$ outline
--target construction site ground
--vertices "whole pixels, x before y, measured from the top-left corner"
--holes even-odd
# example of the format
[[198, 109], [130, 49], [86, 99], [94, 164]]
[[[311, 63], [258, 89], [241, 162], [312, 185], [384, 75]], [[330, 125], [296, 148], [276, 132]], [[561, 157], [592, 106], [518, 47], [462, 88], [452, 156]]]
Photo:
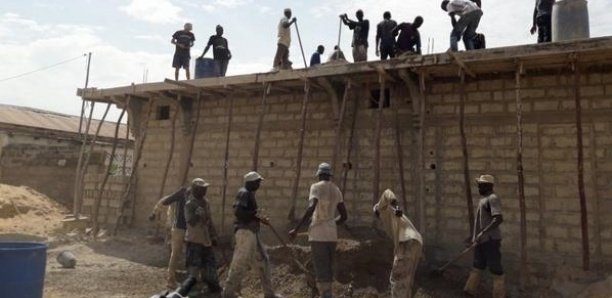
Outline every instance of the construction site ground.
[[[44, 297], [149, 297], [165, 290], [165, 280], [168, 251], [161, 233], [155, 236], [155, 228], [123, 230], [116, 236], [110, 237], [104, 230], [96, 240], [84, 232], [76, 230], [67, 231], [61, 224], [67, 209], [45, 196], [29, 188], [0, 185], [0, 241], [34, 241], [45, 242], [49, 245], [45, 281]], [[359, 298], [390, 297], [388, 278], [392, 263], [392, 243], [372, 226], [349, 230], [341, 229], [337, 250], [335, 297], [352, 297]], [[303, 234], [288, 250], [264, 227], [263, 240], [268, 245], [273, 275], [273, 282], [278, 292], [286, 297], [311, 297], [311, 291], [306, 280], [306, 275], [293, 263], [293, 255], [312, 270], [306, 238]], [[509, 297], [608, 297], [600, 294], [612, 292], [612, 278], [605, 279], [596, 274], [586, 275], [578, 271], [560, 270], [563, 276], [551, 277], [552, 282], [531, 291], [518, 292], [515, 286], [509, 286]], [[422, 259], [416, 278], [414, 297], [462, 297], [461, 289], [469, 268], [452, 265], [443, 275], [431, 274], [436, 267]], [[231, 234], [222, 238], [216, 251], [222, 282], [225, 278], [232, 253]], [[243, 282], [242, 297], [247, 298], [263, 297], [257, 274], [253, 271]], [[76, 256], [77, 264], [74, 269], [63, 269], [56, 260], [57, 255], [64, 251], [70, 251]], [[490, 280], [485, 280], [481, 285], [479, 297], [490, 297]], [[278, 225], [277, 229], [286, 231], [286, 227]], [[592, 295], [584, 295], [580, 293], [595, 293]]]

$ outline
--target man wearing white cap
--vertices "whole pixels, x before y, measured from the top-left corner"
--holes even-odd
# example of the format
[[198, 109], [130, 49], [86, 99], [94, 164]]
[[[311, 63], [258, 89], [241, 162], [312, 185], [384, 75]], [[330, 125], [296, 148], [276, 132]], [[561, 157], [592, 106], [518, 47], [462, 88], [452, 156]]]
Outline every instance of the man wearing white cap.
[[197, 281], [205, 283], [208, 287], [209, 293], [220, 294], [222, 290], [217, 276], [215, 255], [212, 249], [217, 243], [217, 234], [212, 219], [209, 202], [205, 197], [209, 183], [200, 178], [195, 178], [192, 183], [191, 190], [188, 194], [185, 206], [185, 217], [187, 225], [187, 229], [185, 238], [187, 255], [186, 262], [187, 269], [190, 276], [195, 277]]
[[274, 292], [272, 285], [269, 258], [261, 241], [259, 233], [260, 229], [260, 222], [266, 225], [270, 224], [268, 218], [258, 214], [258, 208], [255, 194], [264, 179], [258, 172], [249, 172], [244, 177], [244, 186], [239, 190], [234, 203], [234, 213], [236, 217], [235, 224], [235, 246], [233, 256], [225, 286], [223, 293], [224, 298], [237, 298], [241, 288], [241, 283], [250, 267], [255, 267], [259, 274], [265, 298], [279, 298], [283, 297]]
[[473, 268], [469, 275], [468, 279], [464, 288], [464, 292], [469, 295], [475, 295], [477, 289], [480, 281], [481, 272], [488, 267], [493, 276], [493, 298], [501, 298], [505, 297], [504, 281], [504, 273], [501, 261], [501, 232], [499, 226], [503, 221], [500, 198], [493, 191], [495, 181], [494, 177], [490, 175], [482, 175], [476, 179], [481, 197], [475, 217], [474, 230], [471, 237], [467, 239], [470, 245], [475, 245], [474, 253]]
[[[312, 218], [309, 230], [309, 240], [311, 247], [312, 257], [317, 283], [317, 287], [322, 298], [332, 298], [332, 287], [334, 276], [334, 263], [337, 240], [337, 225], [343, 223], [347, 218], [346, 208], [343, 202], [343, 197], [339, 188], [331, 181], [332, 173], [331, 166], [327, 163], [320, 163], [316, 175], [320, 181], [310, 186], [309, 205], [301, 220], [295, 228], [289, 232], [290, 239], [294, 240], [300, 228], [308, 221]], [[337, 209], [339, 216], [335, 217]]]

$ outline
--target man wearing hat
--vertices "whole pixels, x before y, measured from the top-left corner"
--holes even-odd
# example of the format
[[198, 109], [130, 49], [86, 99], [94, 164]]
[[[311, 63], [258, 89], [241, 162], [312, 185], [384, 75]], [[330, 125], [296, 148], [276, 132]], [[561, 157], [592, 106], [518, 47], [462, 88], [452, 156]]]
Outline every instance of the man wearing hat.
[[222, 289], [219, 284], [216, 268], [216, 262], [214, 253], [212, 249], [217, 243], [217, 234], [212, 220], [209, 201], [205, 198], [209, 184], [202, 179], [197, 178], [193, 180], [191, 188], [187, 196], [187, 201], [185, 205], [185, 218], [187, 225], [187, 229], [185, 238], [187, 255], [186, 260], [186, 264], [189, 275], [206, 284], [210, 293], [221, 293]]
[[258, 208], [255, 194], [264, 179], [258, 172], [249, 172], [244, 177], [244, 187], [240, 188], [233, 206], [236, 219], [234, 224], [235, 228], [235, 246], [233, 256], [225, 286], [223, 293], [223, 297], [228, 298], [237, 298], [241, 288], [241, 283], [245, 276], [251, 266], [256, 268], [259, 274], [265, 298], [279, 298], [283, 297], [274, 292], [272, 285], [269, 258], [260, 239], [259, 231], [261, 223], [269, 225], [269, 219], [262, 215], [258, 214]]
[[[291, 240], [295, 239], [300, 228], [312, 218], [309, 230], [309, 240], [311, 247], [312, 257], [317, 283], [317, 287], [322, 298], [332, 298], [332, 287], [334, 275], [334, 261], [337, 239], [337, 225], [343, 223], [347, 218], [347, 214], [340, 189], [331, 181], [332, 173], [331, 166], [327, 163], [321, 163], [316, 173], [319, 182], [312, 184], [310, 188], [309, 201], [309, 205], [301, 220], [295, 228], [288, 233]], [[335, 217], [337, 209], [339, 216]]]
[[479, 284], [482, 271], [488, 267], [493, 276], [493, 298], [501, 298], [505, 297], [504, 281], [504, 274], [501, 262], [501, 254], [500, 250], [502, 237], [499, 226], [503, 221], [500, 198], [493, 191], [495, 181], [494, 177], [490, 175], [482, 175], [476, 179], [481, 197], [475, 217], [474, 230], [471, 237], [467, 239], [470, 245], [475, 245], [474, 252], [473, 268], [464, 287], [464, 293], [474, 296]]

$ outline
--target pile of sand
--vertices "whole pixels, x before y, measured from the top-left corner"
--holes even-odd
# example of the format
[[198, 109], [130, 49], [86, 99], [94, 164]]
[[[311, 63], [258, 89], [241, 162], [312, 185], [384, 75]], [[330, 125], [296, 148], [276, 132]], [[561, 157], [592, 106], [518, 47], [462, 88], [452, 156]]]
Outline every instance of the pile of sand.
[[57, 202], [42, 194], [28, 187], [23, 186], [19, 187], [0, 184], [0, 231], [4, 234], [10, 233], [34, 235], [45, 237], [50, 235], [61, 226], [61, 222], [67, 210]]

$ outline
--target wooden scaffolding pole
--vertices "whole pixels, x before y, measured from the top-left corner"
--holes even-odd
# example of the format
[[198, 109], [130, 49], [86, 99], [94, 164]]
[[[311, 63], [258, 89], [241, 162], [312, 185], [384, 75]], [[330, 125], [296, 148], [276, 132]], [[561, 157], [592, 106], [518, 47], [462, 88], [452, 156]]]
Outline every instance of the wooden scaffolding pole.
[[589, 232], [588, 227], [588, 218], [584, 178], [584, 153], [582, 119], [582, 112], [580, 86], [580, 69], [576, 62], [577, 58], [574, 54], [572, 65], [574, 73], [574, 92], [575, 100], [577, 139], [577, 169], [578, 191], [580, 206], [582, 240], [582, 256], [583, 270], [588, 271], [590, 267]]
[[348, 174], [352, 167], [351, 161], [353, 148], [353, 145], [357, 120], [359, 104], [359, 96], [355, 96], [353, 100], [353, 113], [351, 125], [349, 132], [347, 151], [346, 158], [346, 162], [343, 167], [343, 171], [341, 189], [343, 195], [345, 194], [347, 181], [348, 178]]
[[425, 120], [426, 112], [426, 91], [425, 74], [421, 73], [419, 76], [419, 94], [420, 94], [418, 127], [419, 127], [417, 143], [417, 170], [419, 182], [419, 188], [417, 202], [418, 217], [419, 229], [421, 233], [425, 233], [426, 229], [425, 220], [425, 175], [422, 173], [425, 168], [425, 160], [424, 156], [425, 152], [425, 136], [426, 124]]
[[85, 131], [83, 132], [82, 141], [81, 147], [78, 160], [77, 165], [74, 189], [73, 194], [73, 213], [75, 218], [79, 219], [80, 213], [79, 206], [81, 206], [79, 194], [80, 186], [82, 182], [82, 177], [80, 177], [80, 172], [82, 165], [84, 155], [87, 144], [87, 140], [95, 106], [95, 102], [91, 103], [90, 111], [86, 125]]
[[350, 95], [351, 88], [352, 83], [350, 79], [348, 79], [345, 88], [340, 108], [338, 121], [337, 121], [335, 129], [335, 138], [336, 142], [334, 148], [332, 160], [332, 167], [335, 171], [333, 172], [336, 173], [339, 168], [338, 163], [339, 154], [343, 142], [340, 141], [343, 127], [346, 110], [347, 101]]
[[163, 198], [165, 191], [165, 187], [169, 170], [174, 154], [175, 145], [176, 137], [176, 123], [178, 116], [180, 108], [180, 102], [182, 99], [179, 94], [177, 103], [171, 118], [171, 133], [170, 138], [171, 136], [170, 146], [162, 178], [160, 185], [160, 189], [159, 193], [158, 198]]
[[395, 104], [400, 102], [398, 101], [394, 101], [394, 108], [393, 106], [394, 112], [395, 132], [395, 136], [396, 152], [398, 161], [399, 175], [403, 208], [406, 213], [408, 204], [407, 203], [407, 194], [405, 185], [404, 164], [404, 157], [402, 145], [401, 140], [401, 127], [399, 117], [399, 104]]
[[304, 95], [302, 104], [301, 115], [301, 122], [299, 138], [297, 154], [296, 159], [296, 175], [293, 183], [292, 194], [292, 202], [290, 210], [288, 216], [289, 221], [295, 221], [295, 212], [299, 187], [299, 183], [301, 178], [301, 173], [303, 156], [303, 152], [304, 142], [306, 130], [306, 125], [308, 109], [308, 104], [310, 96], [310, 81], [306, 80], [304, 84]]
[[259, 117], [255, 137], [254, 148], [253, 152], [252, 169], [253, 171], [257, 171], [258, 167], [260, 141], [262, 126], [263, 128], [264, 117], [266, 113], [267, 105], [267, 95], [270, 93], [271, 85], [270, 83], [264, 83], [264, 89], [260, 106]]
[[[127, 167], [127, 159], [129, 146], [130, 142], [129, 138], [130, 134], [130, 125], [129, 110], [128, 112], [128, 118], [126, 124], [125, 144], [123, 153], [122, 170], [122, 176], [126, 176], [127, 174], [126, 165]], [[128, 96], [128, 100], [127, 101], [126, 106], [128, 109], [131, 101], [131, 96]]]
[[112, 148], [109, 163], [106, 170], [105, 175], [97, 195], [94, 202], [92, 219], [93, 225], [92, 234], [94, 239], [96, 240], [99, 229], [99, 223], [98, 219], [99, 211], [101, 204], [102, 197], [104, 193], [108, 180], [111, 174], [112, 169], [116, 151], [117, 144], [119, 139], [119, 129], [121, 125], [121, 121], [125, 113], [127, 107], [122, 110], [122, 111], [116, 124]]
[[231, 97], [227, 100], [228, 104], [228, 121], [226, 130], [225, 151], [224, 155], [223, 174], [222, 199], [222, 210], [221, 231], [222, 235], [224, 233], [225, 225], [225, 217], [226, 199], [228, 184], [229, 153], [232, 126], [233, 116], [233, 109], [234, 101]]
[[460, 112], [459, 121], [463, 161], [463, 169], [465, 188], [465, 193], [468, 212], [468, 218], [470, 231], [473, 231], [474, 227], [474, 208], [472, 198], [471, 185], [471, 181], [469, 171], [469, 160], [468, 153], [466, 136], [465, 131], [465, 103], [466, 99], [465, 84], [465, 72], [462, 67], [460, 70]]
[[381, 167], [380, 163], [381, 151], [380, 145], [381, 141], [382, 123], [382, 113], [384, 105], [385, 99], [385, 95], [386, 81], [385, 77], [382, 73], [379, 74], [380, 92], [379, 96], [377, 113], [376, 122], [376, 126], [374, 138], [375, 153], [374, 160], [374, 175], [372, 193], [373, 194], [372, 201], [374, 205], [378, 201], [378, 197], [380, 194], [379, 187], [380, 189], [380, 175]]
[[196, 118], [193, 127], [189, 146], [187, 155], [183, 161], [185, 166], [180, 178], [180, 182], [182, 186], [186, 185], [189, 174], [189, 171], [191, 167], [191, 160], [193, 153], [196, 138], [199, 125], [199, 119], [200, 119], [202, 95], [199, 91], [197, 95]]
[[520, 283], [520, 288], [525, 290], [528, 278], [527, 257], [527, 251], [526, 247], [527, 239], [526, 212], [525, 200], [524, 183], [523, 158], [523, 127], [522, 114], [523, 110], [521, 92], [521, 76], [523, 72], [523, 64], [519, 62], [515, 75], [516, 110], [517, 120], [517, 165], [518, 187], [520, 218], [520, 270], [521, 274]]

